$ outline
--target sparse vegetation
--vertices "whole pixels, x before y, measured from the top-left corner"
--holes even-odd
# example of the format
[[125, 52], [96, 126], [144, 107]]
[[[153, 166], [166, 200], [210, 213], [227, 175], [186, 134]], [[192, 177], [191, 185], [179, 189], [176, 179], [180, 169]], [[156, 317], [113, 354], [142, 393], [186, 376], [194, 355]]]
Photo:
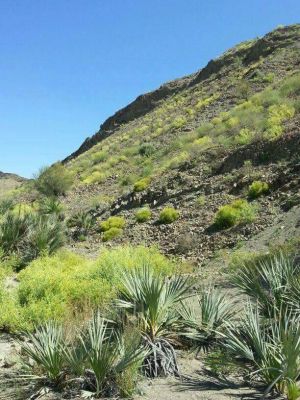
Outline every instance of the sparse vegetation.
[[109, 217], [107, 220], [100, 223], [100, 227], [102, 232], [105, 232], [113, 228], [123, 229], [125, 225], [126, 222], [124, 217], [118, 216], [111, 216], [113, 217]]
[[145, 190], [149, 187], [150, 183], [150, 178], [148, 177], [144, 178], [143, 178], [134, 183], [134, 191], [136, 192], [140, 192]]
[[169, 224], [175, 221], [179, 218], [179, 212], [175, 209], [172, 207], [165, 207], [160, 213], [159, 218], [159, 222], [162, 224]]
[[243, 223], [249, 223], [254, 221], [256, 215], [256, 211], [254, 207], [245, 200], [239, 198], [230, 204], [220, 207], [215, 217], [215, 222], [214, 220], [215, 225], [219, 228], [229, 228], [235, 225]]
[[249, 186], [248, 193], [249, 198], [254, 199], [258, 197], [267, 193], [268, 193], [269, 189], [269, 187], [268, 183], [260, 181], [255, 181]]
[[151, 210], [148, 208], [144, 207], [136, 211], [135, 215], [137, 222], [141, 223], [144, 222], [148, 221], [151, 217]]
[[54, 196], [65, 195], [66, 193], [71, 187], [73, 183], [73, 177], [72, 173], [61, 164], [57, 163], [50, 167], [45, 167], [40, 170], [35, 180], [35, 185], [38, 191], [47, 196]]

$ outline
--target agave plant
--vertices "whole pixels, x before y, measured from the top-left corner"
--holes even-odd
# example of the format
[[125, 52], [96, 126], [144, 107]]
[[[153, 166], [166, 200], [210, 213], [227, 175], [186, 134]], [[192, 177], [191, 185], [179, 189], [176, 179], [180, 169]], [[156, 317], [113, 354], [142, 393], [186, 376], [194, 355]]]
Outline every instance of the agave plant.
[[48, 378], [56, 384], [59, 380], [62, 373], [64, 361], [64, 350], [65, 344], [62, 326], [59, 325], [53, 322], [50, 322], [36, 329], [35, 333], [29, 333], [26, 342], [21, 342], [21, 345], [23, 352], [39, 365], [44, 371]]
[[288, 307], [290, 303], [286, 301], [291, 290], [291, 286], [295, 279], [299, 278], [300, 272], [300, 264], [294, 261], [294, 259], [281, 253], [281, 254], [270, 257], [255, 264], [248, 264], [243, 266], [237, 275], [233, 279], [235, 285], [241, 289], [246, 294], [256, 301], [260, 309], [260, 313], [266, 317], [271, 317], [284, 307]]
[[117, 303], [118, 308], [125, 310], [126, 314], [132, 314], [136, 319], [136, 323], [140, 330], [145, 344], [151, 350], [144, 363], [145, 373], [150, 376], [157, 376], [161, 374], [167, 374], [178, 373], [178, 369], [175, 352], [172, 344], [175, 338], [175, 332], [179, 325], [180, 320], [180, 316], [177, 310], [179, 303], [189, 295], [189, 290], [190, 286], [187, 279], [180, 276], [175, 277], [171, 280], [166, 280], [162, 275], [154, 275], [149, 266], [145, 266], [142, 268], [124, 272], [122, 281], [123, 283]]
[[112, 326], [111, 322], [101, 317], [100, 312], [95, 313], [88, 326], [87, 333], [81, 335], [81, 340], [87, 356], [87, 364], [93, 371], [95, 379], [95, 394], [98, 396], [108, 389], [109, 383], [115, 379], [116, 375], [121, 373], [139, 360], [141, 360], [146, 356], [146, 351], [140, 347], [125, 348], [123, 341]]
[[258, 309], [248, 305], [243, 319], [239, 327], [231, 325], [227, 329], [224, 335], [224, 346], [235, 357], [244, 360], [250, 367], [252, 374], [257, 375], [267, 386], [265, 394], [269, 393], [273, 389], [278, 393], [287, 395], [288, 400], [295, 400], [294, 394], [297, 393], [297, 382], [300, 377], [300, 320], [286, 310], [280, 311], [277, 318], [268, 323], [259, 314]]
[[227, 300], [226, 296], [222, 294], [216, 289], [208, 288], [207, 290], [202, 290], [196, 298], [198, 307], [194, 307], [186, 302], [181, 305], [180, 313], [182, 318], [183, 330], [182, 334], [193, 342], [198, 350], [207, 350], [218, 341], [220, 337], [219, 333], [221, 333], [236, 313], [236, 305], [231, 301]]

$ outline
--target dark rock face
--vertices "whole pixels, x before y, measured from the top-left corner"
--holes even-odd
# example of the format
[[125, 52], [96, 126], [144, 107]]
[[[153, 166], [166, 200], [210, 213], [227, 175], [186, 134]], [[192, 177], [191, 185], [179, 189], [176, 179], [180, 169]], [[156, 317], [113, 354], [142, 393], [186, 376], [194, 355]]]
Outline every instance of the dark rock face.
[[155, 108], [159, 102], [180, 91], [197, 84], [215, 74], [218, 74], [225, 67], [234, 68], [234, 61], [238, 59], [246, 66], [262, 57], [269, 55], [278, 49], [290, 46], [300, 46], [298, 34], [295, 30], [295, 24], [291, 26], [280, 28], [264, 36], [263, 38], [254, 40], [245, 46], [241, 45], [228, 51], [222, 56], [214, 60], [209, 61], [206, 67], [193, 74], [184, 77], [167, 83], [153, 91], [139, 96], [131, 103], [117, 112], [106, 120], [100, 127], [99, 131], [92, 136], [87, 138], [79, 148], [62, 162], [67, 162], [83, 153], [112, 134], [121, 125], [129, 122], [144, 115]]

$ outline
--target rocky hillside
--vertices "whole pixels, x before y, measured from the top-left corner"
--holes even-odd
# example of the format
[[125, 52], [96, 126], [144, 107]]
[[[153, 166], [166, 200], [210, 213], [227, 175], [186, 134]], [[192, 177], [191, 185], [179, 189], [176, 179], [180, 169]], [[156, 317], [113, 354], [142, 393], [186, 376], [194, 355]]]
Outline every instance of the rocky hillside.
[[25, 180], [25, 178], [23, 178], [15, 174], [1, 172], [0, 170], [0, 198], [5, 195], [6, 195], [11, 191], [19, 187]]
[[[65, 160], [66, 167], [76, 175], [76, 182], [73, 189], [64, 200], [69, 216], [83, 209], [97, 218], [97, 225], [112, 215], [125, 217], [126, 225], [113, 240], [108, 241], [109, 245], [127, 242], [136, 243], [157, 244], [164, 252], [186, 258], [193, 264], [200, 265], [206, 260], [216, 256], [221, 251], [241, 244], [273, 225], [275, 220], [300, 203], [299, 180], [300, 160], [299, 156], [300, 134], [300, 24], [276, 29], [262, 38], [244, 42], [229, 50], [220, 57], [209, 62], [207, 66], [194, 74], [163, 85], [159, 89], [141, 96], [103, 123], [99, 131], [92, 137], [87, 139], [79, 149]], [[219, 208], [238, 199], [244, 199], [251, 209], [253, 218], [234, 223], [232, 227], [217, 227], [215, 217]], [[71, 245], [88, 252], [98, 251], [102, 245], [107, 245], [98, 229], [93, 229], [82, 242], [74, 241]], [[158, 223], [160, 212], [167, 206], [175, 207], [180, 217], [171, 224]], [[152, 216], [144, 223], [137, 223], [136, 211], [142, 206], [149, 206]], [[249, 196], [249, 186], [256, 181], [266, 184], [268, 189], [254, 197]]]

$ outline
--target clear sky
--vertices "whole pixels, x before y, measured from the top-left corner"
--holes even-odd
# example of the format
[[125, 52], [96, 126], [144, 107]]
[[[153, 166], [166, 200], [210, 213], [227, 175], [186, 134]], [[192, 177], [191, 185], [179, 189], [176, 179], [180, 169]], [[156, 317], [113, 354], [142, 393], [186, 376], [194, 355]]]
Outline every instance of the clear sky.
[[106, 118], [141, 94], [154, 89], [164, 82], [196, 71], [230, 47], [242, 41], [263, 35], [278, 25], [300, 22], [300, 0], [120, 0], [0, 0], [0, 170], [17, 173], [29, 177], [42, 166], [64, 158], [77, 148], [87, 136], [92, 135]]

